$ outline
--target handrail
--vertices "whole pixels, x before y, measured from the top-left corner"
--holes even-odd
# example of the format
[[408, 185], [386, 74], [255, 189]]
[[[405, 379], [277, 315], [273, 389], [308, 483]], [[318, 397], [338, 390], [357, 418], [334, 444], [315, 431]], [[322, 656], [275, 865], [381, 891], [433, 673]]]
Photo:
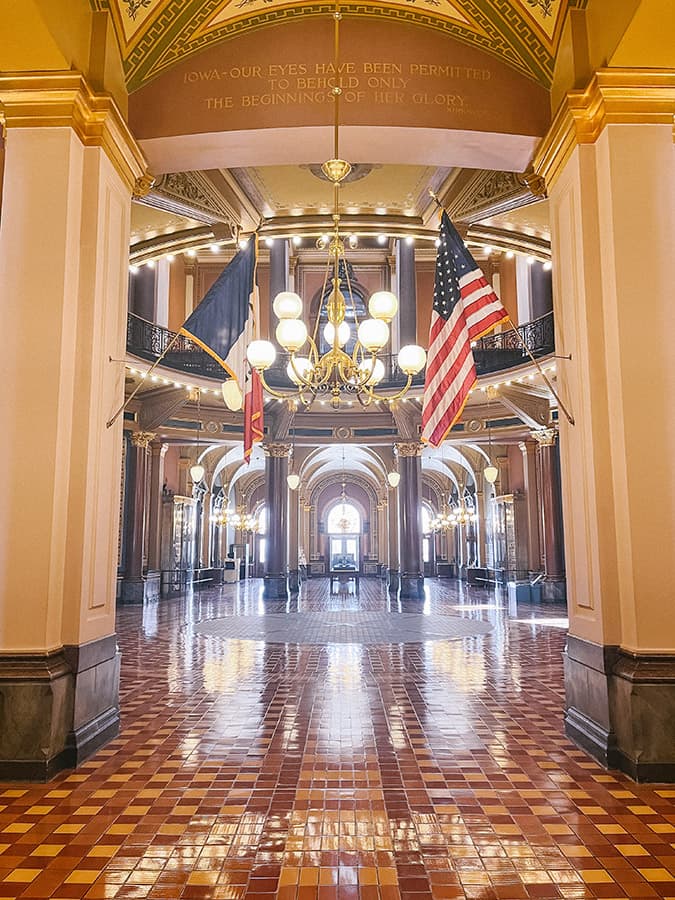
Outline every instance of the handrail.
[[[478, 376], [514, 368], [529, 362], [529, 357], [513, 329], [487, 335], [474, 343], [473, 352]], [[129, 312], [127, 323], [127, 353], [151, 363], [156, 361], [176, 336], [175, 332]], [[163, 358], [162, 365], [167, 368], [200, 377], [224, 380], [223, 369], [210, 355], [188, 338], [180, 335], [171, 349]], [[518, 332], [535, 358], [549, 355], [555, 351], [553, 312], [518, 327]], [[378, 389], [395, 389], [405, 384], [406, 377], [398, 367], [396, 354], [381, 354], [380, 357], [385, 367], [385, 376]], [[286, 371], [289, 354], [278, 352], [276, 362], [266, 373], [266, 378], [273, 387], [291, 387]], [[424, 385], [423, 372], [413, 380], [413, 385]]]

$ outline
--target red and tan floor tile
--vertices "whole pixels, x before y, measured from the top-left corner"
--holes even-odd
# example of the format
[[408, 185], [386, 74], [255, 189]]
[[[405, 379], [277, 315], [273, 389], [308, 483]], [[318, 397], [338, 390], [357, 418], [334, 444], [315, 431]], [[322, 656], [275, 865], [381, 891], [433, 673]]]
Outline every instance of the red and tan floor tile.
[[[282, 900], [554, 900], [675, 898], [675, 788], [637, 785], [618, 773], [604, 771], [563, 737], [563, 609], [522, 605], [510, 615], [502, 594], [431, 581], [424, 613], [488, 622], [492, 631], [463, 639], [384, 644], [281, 644], [195, 634], [196, 622], [225, 616], [264, 615], [257, 581], [119, 612], [118, 628], [122, 652], [122, 734], [75, 772], [64, 773], [48, 785], [0, 784], [0, 898], [229, 900], [278, 897]], [[362, 580], [360, 594], [329, 595], [327, 581], [310, 581], [295, 604], [266, 604], [268, 613], [341, 611], [416, 612], [417, 606], [393, 607], [376, 581]]]

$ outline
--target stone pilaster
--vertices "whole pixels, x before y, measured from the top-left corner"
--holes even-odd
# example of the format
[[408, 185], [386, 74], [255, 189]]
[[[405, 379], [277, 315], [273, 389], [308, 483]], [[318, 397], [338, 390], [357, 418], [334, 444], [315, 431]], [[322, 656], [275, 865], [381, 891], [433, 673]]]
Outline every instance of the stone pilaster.
[[541, 510], [542, 532], [544, 544], [544, 565], [545, 577], [542, 583], [542, 598], [549, 600], [565, 599], [566, 593], [564, 555], [564, 545], [559, 460], [557, 450], [557, 430], [552, 428], [531, 432], [538, 445], [542, 495]]
[[538, 494], [537, 483], [536, 464], [537, 442], [533, 440], [520, 442], [519, 447], [523, 455], [524, 485], [527, 514], [528, 538], [527, 546], [528, 556], [528, 568], [530, 572], [539, 572], [541, 568], [541, 556]]
[[[143, 157], [111, 95], [96, 92], [78, 72], [0, 74], [0, 98], [4, 135], [4, 172], [0, 237], [0, 282], [11, 301], [3, 306], [3, 333], [7, 350], [0, 361], [3, 388], [20, 402], [4, 403], [0, 470], [6, 475], [0, 514], [0, 557], [11, 562], [3, 567], [3, 608], [0, 617], [0, 779], [46, 779], [63, 767], [75, 765], [117, 733], [119, 726], [118, 695], [119, 655], [115, 633], [115, 601], [122, 438], [122, 419], [108, 429], [105, 422], [123, 398], [124, 366], [110, 360], [123, 359], [125, 342], [131, 195], [133, 186], [146, 169]], [[28, 440], [38, 423], [40, 440]]]
[[131, 522], [130, 539], [127, 555], [127, 566], [122, 585], [121, 602], [125, 604], [141, 603], [145, 600], [159, 596], [159, 581], [156, 577], [144, 578], [143, 555], [148, 514], [146, 507], [149, 446], [156, 436], [153, 432], [133, 432], [131, 436], [128, 451], [127, 467], [128, 471], [127, 488], [131, 493], [126, 509]]
[[148, 521], [149, 535], [148, 548], [148, 572], [160, 571], [161, 566], [161, 528], [164, 475], [164, 460], [169, 444], [154, 442], [150, 446], [151, 459], [150, 472], [150, 505]]

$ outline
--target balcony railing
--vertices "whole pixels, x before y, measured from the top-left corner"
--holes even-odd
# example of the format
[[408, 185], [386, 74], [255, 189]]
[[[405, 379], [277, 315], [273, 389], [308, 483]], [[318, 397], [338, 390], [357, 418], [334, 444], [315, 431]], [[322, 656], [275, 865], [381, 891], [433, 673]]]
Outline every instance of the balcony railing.
[[[509, 369], [527, 363], [530, 358], [515, 333], [510, 330], [483, 337], [475, 343], [473, 350], [478, 376]], [[175, 336], [174, 332], [129, 313], [127, 327], [127, 352], [135, 357], [154, 363], [165, 350]], [[164, 367], [194, 376], [223, 380], [223, 371], [219, 364], [199, 346], [181, 335], [162, 361]], [[519, 327], [518, 331], [535, 359], [555, 352], [553, 314], [549, 313]], [[399, 370], [395, 354], [381, 354], [380, 357], [385, 367], [385, 376], [378, 389], [395, 389], [404, 385], [407, 377]], [[272, 387], [289, 388], [290, 384], [286, 371], [289, 355], [279, 351], [275, 364], [266, 372], [266, 378]], [[425, 376], [423, 372], [412, 381], [416, 385], [423, 385]]]

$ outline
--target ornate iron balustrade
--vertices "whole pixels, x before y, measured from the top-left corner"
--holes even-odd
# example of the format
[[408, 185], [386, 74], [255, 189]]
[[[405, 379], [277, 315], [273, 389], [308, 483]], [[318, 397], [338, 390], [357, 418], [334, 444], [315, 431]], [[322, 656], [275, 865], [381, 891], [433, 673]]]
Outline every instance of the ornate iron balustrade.
[[[473, 350], [478, 374], [483, 375], [515, 367], [528, 362], [529, 357], [514, 332], [510, 330], [483, 337], [475, 343]], [[175, 332], [129, 313], [127, 325], [127, 352], [134, 356], [152, 363], [156, 361], [175, 336]], [[223, 371], [219, 364], [199, 346], [181, 335], [162, 361], [164, 367], [187, 374], [220, 380], [224, 379]], [[519, 327], [518, 331], [536, 359], [551, 354], [555, 351], [553, 313], [549, 313]], [[407, 377], [399, 370], [396, 354], [381, 354], [380, 358], [385, 366], [385, 376], [378, 389], [384, 390], [401, 388], [405, 383]], [[265, 374], [270, 384], [281, 389], [291, 387], [286, 371], [289, 355], [279, 351], [275, 363]], [[413, 379], [413, 385], [421, 386], [424, 382], [424, 371]]]
[[475, 342], [473, 351], [478, 375], [488, 374], [518, 366], [528, 362], [530, 358], [521, 341], [523, 341], [535, 359], [554, 353], [555, 349], [553, 313], [550, 312], [517, 328], [518, 335], [511, 329], [487, 335]]

